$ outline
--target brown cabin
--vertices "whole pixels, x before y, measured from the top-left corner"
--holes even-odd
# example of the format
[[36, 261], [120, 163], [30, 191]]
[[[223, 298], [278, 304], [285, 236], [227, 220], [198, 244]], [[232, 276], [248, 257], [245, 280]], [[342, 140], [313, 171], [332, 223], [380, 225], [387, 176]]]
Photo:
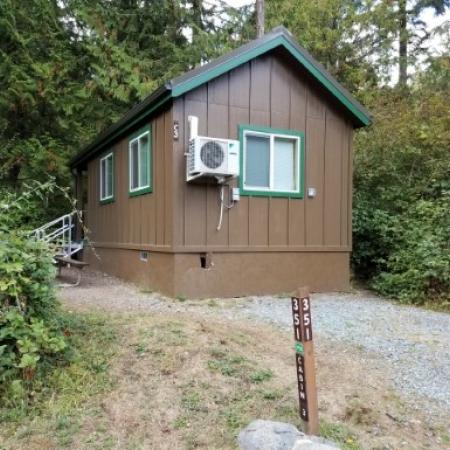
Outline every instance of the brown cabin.
[[[78, 199], [85, 214], [89, 236], [98, 258], [87, 245], [83, 257], [95, 268], [171, 296], [206, 297], [284, 293], [306, 284], [314, 291], [343, 290], [349, 288], [349, 263], [352, 241], [352, 138], [354, 129], [370, 124], [369, 113], [297, 43], [286, 29], [279, 27], [264, 36], [226, 55], [170, 81], [153, 93], [102, 134], [73, 159], [71, 166], [76, 176]], [[201, 148], [207, 141], [199, 139], [198, 158], [208, 149], [211, 167], [224, 162], [219, 147], [225, 141], [225, 155], [235, 176], [195, 176], [188, 182], [195, 145], [189, 145], [195, 135], [218, 141]]]

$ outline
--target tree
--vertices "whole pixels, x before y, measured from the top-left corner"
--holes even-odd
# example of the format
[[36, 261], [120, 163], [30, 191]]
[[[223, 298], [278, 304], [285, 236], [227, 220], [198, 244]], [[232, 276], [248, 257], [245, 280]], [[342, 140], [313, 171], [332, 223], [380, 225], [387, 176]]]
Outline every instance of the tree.
[[380, 6], [367, 5], [364, 1], [342, 0], [303, 0], [300, 8], [298, 0], [266, 0], [266, 18], [268, 26], [272, 27], [282, 24], [290, 30], [304, 47], [326, 67], [329, 71], [354, 92], [364, 87], [376, 85], [378, 77], [372, 56], [385, 41], [379, 34], [380, 28], [377, 24]]
[[[95, 2], [87, 0], [25, 0], [20, 2], [5, 0], [0, 3], [0, 77], [2, 84], [0, 95], [0, 188], [19, 189], [25, 180], [34, 179], [45, 181], [50, 176], [56, 177], [57, 183], [64, 186], [70, 184], [67, 162], [83, 145], [165, 81], [191, 68], [224, 52], [240, 42], [243, 17], [230, 7], [209, 5], [201, 0], [190, 2], [186, 0], [99, 0]], [[185, 31], [190, 28], [194, 30], [195, 39], [191, 40]], [[222, 16], [227, 19], [222, 24], [217, 20]], [[58, 201], [50, 201], [52, 206]]]
[[68, 149], [63, 143], [73, 142], [79, 137], [80, 123], [75, 117], [84, 105], [79, 81], [84, 77], [83, 60], [79, 47], [75, 44], [69, 47], [65, 44], [72, 40], [73, 36], [63, 25], [61, 18], [61, 11], [56, 1], [36, 0], [25, 0], [21, 2], [6, 0], [0, 3], [0, 77], [3, 81], [0, 96], [0, 176], [10, 187], [17, 187], [19, 178], [42, 178], [49, 174], [59, 175], [67, 156]]
[[256, 13], [256, 34], [258, 38], [263, 36], [264, 34], [265, 22], [265, 9], [264, 0], [256, 0], [256, 7], [255, 5]]
[[[396, 11], [393, 4], [394, 10], [393, 14], [397, 14], [398, 32], [397, 30], [398, 40], [398, 50], [399, 48], [398, 61], [399, 72], [398, 79], [398, 85], [402, 87], [406, 86], [408, 78], [407, 72], [410, 61], [414, 55], [422, 51], [422, 44], [429, 38], [429, 34], [426, 29], [426, 25], [420, 18], [421, 13], [428, 8], [432, 8], [437, 16], [445, 13], [446, 9], [450, 7], [450, 0], [417, 0], [414, 2], [407, 2], [407, 0], [397, 0]], [[409, 54], [410, 43], [414, 43], [413, 55]]]

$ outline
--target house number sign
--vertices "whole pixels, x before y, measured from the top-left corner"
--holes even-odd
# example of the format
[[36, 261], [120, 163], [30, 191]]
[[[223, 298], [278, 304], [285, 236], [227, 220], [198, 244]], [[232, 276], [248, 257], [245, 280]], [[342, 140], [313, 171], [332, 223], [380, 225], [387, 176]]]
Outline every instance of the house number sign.
[[306, 288], [301, 288], [291, 297], [294, 330], [296, 361], [296, 374], [298, 386], [300, 417], [305, 423], [307, 434], [318, 434], [318, 418], [317, 397], [315, 375], [315, 369], [312, 328], [310, 295]]
[[173, 137], [174, 141], [178, 141], [179, 139], [180, 132], [179, 127], [179, 121], [177, 120], [176, 119], [173, 123]]

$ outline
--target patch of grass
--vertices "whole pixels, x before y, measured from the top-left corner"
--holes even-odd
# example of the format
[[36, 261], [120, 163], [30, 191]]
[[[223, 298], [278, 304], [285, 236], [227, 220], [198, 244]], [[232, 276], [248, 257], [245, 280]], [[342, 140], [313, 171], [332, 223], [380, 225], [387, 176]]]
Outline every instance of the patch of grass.
[[249, 343], [249, 338], [246, 334], [239, 331], [233, 331], [235, 332], [231, 333], [230, 334], [228, 337], [231, 341], [241, 345], [248, 345]]
[[140, 293], [147, 294], [153, 294], [154, 292], [155, 291], [151, 288], [147, 287], [141, 287], [139, 290]]
[[189, 390], [182, 393], [181, 403], [185, 410], [190, 411], [197, 411], [197, 412], [202, 410], [201, 406], [201, 402], [200, 393], [194, 390]]
[[443, 442], [444, 443], [448, 445], [450, 445], [450, 434], [444, 433], [446, 434], [441, 435], [441, 438]]
[[291, 294], [287, 293], [277, 293], [279, 294], [275, 294], [274, 297], [278, 299], [283, 299], [292, 297], [291, 296]]
[[184, 415], [183, 416], [179, 416], [172, 424], [173, 428], [177, 430], [180, 429], [188, 428], [189, 426], [189, 420], [188, 416]]
[[4, 427], [0, 426], [0, 435], [11, 437], [18, 431], [21, 440], [26, 440], [33, 432], [34, 428], [45, 428], [49, 439], [58, 447], [64, 447], [71, 443], [73, 435], [78, 432], [80, 425], [79, 416], [84, 413], [84, 404], [93, 396], [111, 389], [114, 381], [108, 371], [112, 359], [118, 348], [118, 335], [114, 322], [104, 315], [94, 314], [78, 315], [67, 313], [63, 318], [69, 345], [64, 359], [55, 367], [48, 367], [36, 374], [35, 378], [27, 384], [27, 397], [16, 403], [0, 401], [0, 423], [4, 422]]
[[265, 391], [261, 391], [260, 394], [264, 400], [280, 400], [282, 397], [283, 399], [283, 393], [279, 390], [263, 390]]
[[139, 343], [135, 345], [135, 350], [138, 355], [142, 355], [141, 356], [149, 351], [147, 345], [144, 343]]
[[258, 370], [250, 374], [250, 380], [254, 383], [261, 383], [265, 381], [270, 380], [273, 376], [273, 372], [269, 369], [261, 369], [263, 370]]
[[187, 297], [183, 294], [177, 294], [175, 298], [177, 298], [175, 299], [181, 302], [185, 302], [187, 299]]
[[325, 438], [335, 442], [339, 444], [343, 450], [362, 450], [362, 448], [358, 442], [356, 438], [350, 431], [347, 427], [342, 424], [338, 423], [333, 423], [322, 420], [320, 422], [320, 435]]
[[226, 352], [223, 356], [207, 362], [207, 366], [211, 371], [215, 371], [219, 372], [223, 375], [231, 377], [245, 378], [249, 369], [248, 361], [243, 356], [235, 354], [226, 354]]

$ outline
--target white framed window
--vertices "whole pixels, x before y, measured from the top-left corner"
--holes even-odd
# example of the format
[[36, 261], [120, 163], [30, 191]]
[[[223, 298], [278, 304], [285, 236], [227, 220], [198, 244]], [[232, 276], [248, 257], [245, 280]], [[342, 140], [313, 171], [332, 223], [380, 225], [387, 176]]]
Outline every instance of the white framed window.
[[114, 152], [109, 152], [109, 153], [100, 158], [100, 202], [108, 202], [114, 199]]
[[243, 195], [290, 197], [303, 198], [304, 170], [304, 136], [302, 132], [267, 128], [248, 125], [241, 125], [240, 130], [241, 154], [240, 190]]
[[150, 133], [149, 127], [146, 127], [138, 132], [130, 138], [129, 143], [129, 191], [130, 195], [136, 195], [151, 192], [152, 188], [151, 181], [151, 156]]

